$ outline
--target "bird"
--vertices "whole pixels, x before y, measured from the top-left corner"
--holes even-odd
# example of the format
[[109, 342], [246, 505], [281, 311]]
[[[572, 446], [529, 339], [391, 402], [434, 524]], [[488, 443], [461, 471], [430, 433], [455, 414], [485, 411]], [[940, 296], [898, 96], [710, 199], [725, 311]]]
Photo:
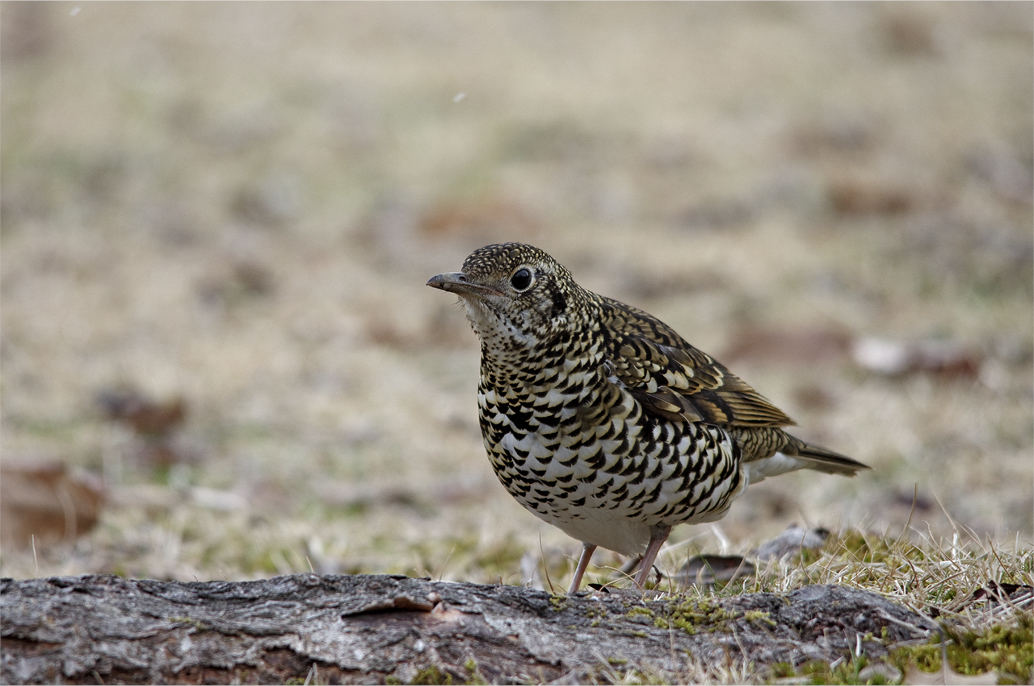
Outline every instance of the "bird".
[[538, 247], [512, 242], [485, 246], [468, 255], [460, 271], [435, 275], [425, 285], [457, 295], [480, 342], [481, 362], [477, 397], [480, 427], [486, 451], [499, 482], [526, 510], [583, 543], [568, 594], [575, 594], [597, 546], [642, 560], [634, 583], [644, 589], [658, 553], [674, 525], [717, 521], [747, 486], [769, 477], [801, 469], [851, 476], [869, 467], [851, 458], [804, 441], [784, 431], [796, 422], [715, 359], [691, 345], [669, 326], [647, 312], [578, 286], [570, 271]]

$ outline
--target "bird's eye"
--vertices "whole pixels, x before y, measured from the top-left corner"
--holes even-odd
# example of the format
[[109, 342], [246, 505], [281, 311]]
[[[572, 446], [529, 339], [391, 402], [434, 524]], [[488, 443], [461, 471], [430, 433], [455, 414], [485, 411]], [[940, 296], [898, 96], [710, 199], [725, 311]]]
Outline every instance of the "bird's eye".
[[525, 291], [531, 284], [533, 279], [531, 271], [526, 268], [519, 268], [511, 277], [510, 282], [513, 288], [519, 291]]

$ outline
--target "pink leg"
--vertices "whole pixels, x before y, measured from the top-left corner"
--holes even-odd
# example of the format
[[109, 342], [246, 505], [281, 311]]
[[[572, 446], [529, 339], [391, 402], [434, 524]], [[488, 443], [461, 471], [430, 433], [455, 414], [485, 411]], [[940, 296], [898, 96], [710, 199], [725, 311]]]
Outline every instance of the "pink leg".
[[641, 589], [645, 588], [645, 584], [648, 579], [660, 548], [666, 540], [672, 527], [667, 527], [655, 527], [651, 528], [651, 537], [646, 551], [643, 556], [640, 568], [635, 581], [637, 586]]
[[583, 550], [576, 569], [574, 575], [571, 586], [569, 590], [569, 596], [577, 592], [580, 586], [582, 578], [590, 561], [592, 555], [597, 546], [586, 542], [583, 545]]

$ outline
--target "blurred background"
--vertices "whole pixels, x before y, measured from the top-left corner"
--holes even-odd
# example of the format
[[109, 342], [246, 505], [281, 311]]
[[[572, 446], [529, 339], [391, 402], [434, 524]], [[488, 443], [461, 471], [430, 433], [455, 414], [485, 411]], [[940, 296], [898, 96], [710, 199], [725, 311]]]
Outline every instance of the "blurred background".
[[457, 270], [473, 248], [510, 239], [536, 244], [570, 268], [581, 285], [648, 310], [726, 364], [800, 422], [799, 435], [869, 463], [874, 469], [851, 480], [811, 473], [774, 478], [747, 492], [718, 525], [677, 528], [669, 567], [693, 550], [746, 549], [794, 524], [900, 533], [905, 527], [949, 538], [956, 526], [1003, 544], [1029, 545], [1034, 535], [1032, 232], [1032, 5], [1028, 3], [585, 4], [2, 3], [0, 381], [2, 576], [103, 573], [188, 580], [253, 578], [288, 572], [388, 572], [520, 584], [541, 567], [563, 575], [580, 545], [526, 513], [497, 484], [484, 454], [476, 417], [478, 343], [453, 297], [423, 286], [434, 273]]

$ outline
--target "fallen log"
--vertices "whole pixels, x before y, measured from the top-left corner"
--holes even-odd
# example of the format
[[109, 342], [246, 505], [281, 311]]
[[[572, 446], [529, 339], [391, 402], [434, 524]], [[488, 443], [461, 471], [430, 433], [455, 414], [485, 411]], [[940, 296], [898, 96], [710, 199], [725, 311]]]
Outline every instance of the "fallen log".
[[644, 598], [644, 593], [628, 590], [597, 591], [571, 598], [519, 587], [442, 582], [398, 576], [321, 576], [306, 574], [246, 582], [173, 582], [88, 576], [25, 580], [0, 579], [2, 683], [268, 683], [310, 679], [318, 683], [437, 682], [487, 682], [609, 681], [632, 669], [664, 681], [678, 681], [693, 666], [734, 666], [762, 671], [775, 663], [828, 662], [860, 654], [876, 661], [898, 642], [925, 638], [936, 627], [922, 616], [870, 592], [836, 586], [808, 586], [787, 595], [762, 593], [723, 598]]

